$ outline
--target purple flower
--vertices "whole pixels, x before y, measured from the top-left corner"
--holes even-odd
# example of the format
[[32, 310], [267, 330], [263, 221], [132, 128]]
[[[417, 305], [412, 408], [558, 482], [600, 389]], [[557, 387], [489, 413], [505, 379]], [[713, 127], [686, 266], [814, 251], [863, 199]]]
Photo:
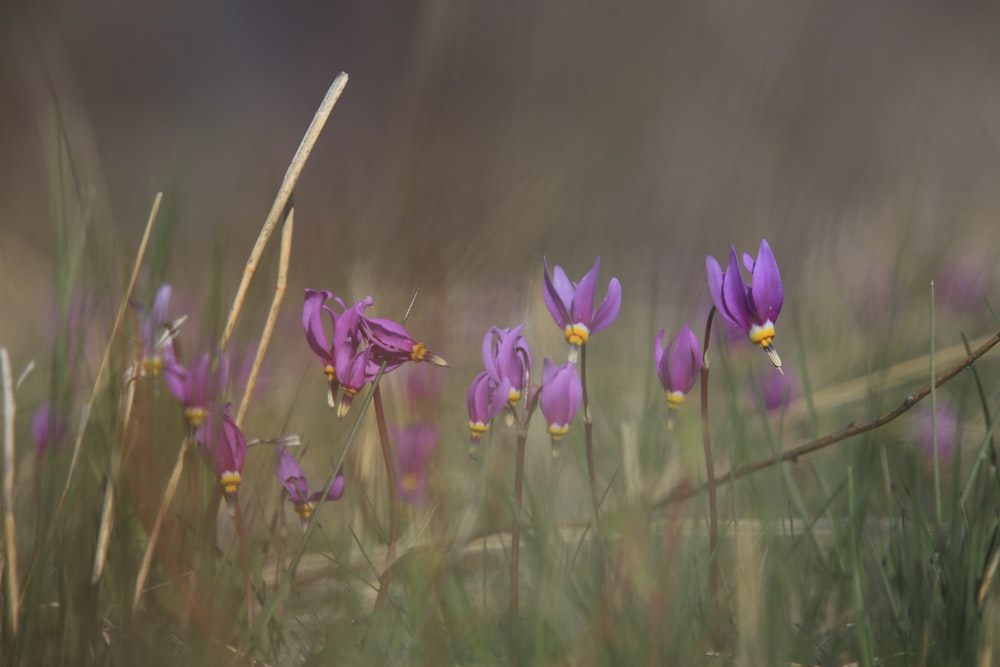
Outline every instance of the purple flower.
[[571, 345], [570, 360], [574, 362], [579, 348], [587, 343], [591, 334], [595, 333], [609, 326], [616, 318], [621, 306], [621, 285], [617, 278], [611, 278], [605, 299], [598, 308], [594, 310], [593, 303], [600, 264], [599, 256], [592, 269], [584, 275], [578, 284], [570, 281], [561, 266], [557, 266], [550, 278], [547, 262], [543, 259], [545, 268], [543, 296], [547, 307], [556, 322], [564, 331], [567, 342]]
[[447, 367], [447, 361], [442, 357], [430, 351], [424, 343], [418, 342], [411, 336], [404, 326], [394, 321], [382, 318], [365, 318], [362, 323], [365, 333], [371, 344], [373, 361], [378, 366], [386, 362], [386, 372], [393, 370], [407, 361], [420, 362], [426, 361], [438, 366]]
[[482, 357], [485, 368], [495, 386], [504, 386], [508, 388], [507, 399], [508, 408], [512, 410], [521, 397], [531, 371], [532, 359], [528, 343], [521, 334], [524, 324], [516, 327], [502, 329], [495, 326], [490, 329], [484, 338], [482, 346]]
[[547, 429], [551, 437], [553, 458], [558, 457], [560, 441], [567, 432], [572, 421], [582, 402], [583, 390], [581, 381], [571, 361], [558, 368], [550, 359], [546, 358], [543, 365], [543, 379], [539, 401], [541, 410], [548, 425]]
[[467, 402], [469, 417], [468, 425], [471, 433], [471, 441], [477, 444], [488, 429], [491, 421], [504, 407], [507, 403], [510, 392], [509, 383], [505, 382], [499, 386], [484, 369], [472, 381], [467, 392]]
[[337, 500], [343, 496], [345, 488], [345, 482], [342, 468], [337, 474], [328, 492], [321, 490], [310, 493], [307, 481], [297, 460], [288, 451], [283, 444], [278, 448], [275, 475], [282, 484], [287, 492], [289, 500], [293, 503], [295, 511], [301, 516], [303, 528], [307, 526], [317, 504], [325, 495], [328, 500]]
[[759, 385], [764, 405], [768, 412], [786, 408], [797, 394], [797, 383], [792, 374], [780, 374], [776, 376], [769, 372]]
[[208, 412], [197, 431], [196, 438], [205, 456], [212, 464], [231, 511], [234, 507], [236, 493], [241, 481], [241, 473], [244, 466], [247, 448], [247, 440], [233, 419], [231, 403], [227, 403], [222, 409]]
[[224, 356], [213, 357], [210, 353], [203, 354], [189, 371], [179, 363], [171, 347], [166, 347], [164, 351], [164, 378], [169, 389], [182, 404], [186, 420], [193, 429], [199, 427], [206, 418], [210, 407], [216, 400], [225, 386], [227, 377], [227, 364]]
[[775, 333], [775, 324], [783, 303], [783, 289], [778, 266], [766, 240], [762, 240], [756, 260], [744, 253], [744, 265], [752, 273], [751, 285], [745, 284], [742, 279], [735, 249], [731, 246], [730, 261], [727, 271], [723, 272], [717, 260], [711, 256], [707, 256], [706, 263], [709, 290], [718, 312], [727, 320], [747, 333], [751, 341], [761, 346], [768, 354], [774, 366], [781, 372], [781, 361], [772, 344]]
[[[360, 323], [364, 311], [372, 302], [371, 297], [348, 308], [339, 297], [334, 300], [341, 308], [340, 316], [324, 303], [334, 297], [331, 291], [306, 289], [302, 315], [302, 323], [307, 342], [323, 365], [323, 369], [328, 381], [328, 402], [331, 408], [337, 408], [337, 396], [340, 386], [336, 369], [336, 351], [343, 347], [349, 347], [351, 352], [356, 351], [361, 341], [360, 334]], [[330, 320], [332, 335], [328, 340], [324, 320], [324, 316]]]
[[142, 363], [145, 374], [152, 376], [158, 376], [164, 363], [161, 353], [168, 346], [172, 347], [172, 339], [174, 334], [172, 325], [167, 318], [167, 311], [171, 294], [171, 288], [170, 284], [164, 284], [157, 291], [152, 307], [143, 316], [140, 323], [140, 332], [144, 347]]
[[670, 408], [675, 408], [684, 402], [686, 394], [693, 388], [702, 365], [702, 357], [698, 339], [686, 323], [675, 339], [670, 342], [665, 350], [663, 346], [665, 331], [661, 330], [656, 337], [653, 350], [654, 362], [659, 379], [666, 393], [666, 400]]
[[426, 492], [426, 479], [427, 467], [440, 438], [440, 433], [436, 426], [429, 422], [415, 422], [394, 430], [394, 438], [397, 444], [397, 464], [399, 471], [399, 479], [398, 483], [400, 498], [412, 505], [420, 504]]
[[[942, 465], [949, 465], [953, 459], [960, 441], [960, 425], [957, 411], [952, 405], [938, 405], [936, 423], [938, 439], [938, 448], [939, 460]], [[914, 425], [914, 435], [926, 466], [932, 467], [934, 459], [934, 426], [931, 409], [928, 405], [915, 416]]]
[[37, 453], [41, 456], [57, 449], [62, 445], [68, 429], [67, 421], [51, 408], [50, 402], [43, 402], [37, 410], [31, 422], [31, 436]]

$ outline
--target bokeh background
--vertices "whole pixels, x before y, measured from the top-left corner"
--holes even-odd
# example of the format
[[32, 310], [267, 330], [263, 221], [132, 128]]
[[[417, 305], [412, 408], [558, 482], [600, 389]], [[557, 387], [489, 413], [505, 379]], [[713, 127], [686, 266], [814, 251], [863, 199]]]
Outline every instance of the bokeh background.
[[[804, 326], [810, 344], [785, 347], [791, 359], [808, 351], [816, 386], [871, 371], [865, 351], [890, 332], [902, 358], [927, 349], [928, 281], [951, 282], [956, 306], [938, 320], [941, 344], [956, 344], [960, 328], [976, 336], [993, 326], [982, 301], [996, 285], [1000, 199], [1000, 7], [993, 3], [800, 1], [599, 3], [473, 2], [59, 2], [53, 0], [0, 5], [0, 339], [22, 359], [36, 356], [50, 312], [54, 165], [61, 131], [70, 148], [77, 187], [86, 193], [105, 244], [119, 252], [123, 276], [157, 191], [163, 190], [176, 228], [166, 277], [194, 301], [207, 289], [220, 246], [224, 248], [223, 289], [227, 299], [301, 135], [329, 83], [343, 69], [352, 78], [297, 187], [293, 266], [273, 365], [296, 373], [312, 363], [298, 328], [298, 297], [305, 286], [331, 289], [351, 300], [376, 294], [378, 315], [399, 316], [415, 286], [423, 289], [411, 326], [456, 364], [447, 386], [457, 400], [475, 369], [481, 335], [491, 325], [525, 322], [541, 356], [558, 352], [559, 335], [539, 306], [542, 256], [578, 277], [601, 255], [604, 277], [619, 276], [626, 292], [619, 333], [594, 354], [623, 369], [643, 369], [641, 390], [627, 374], [611, 385], [618, 409], [650, 390], [649, 349], [655, 330], [691, 321], [697, 330], [707, 309], [703, 257], [725, 255], [731, 243], [747, 251], [768, 237], [786, 277], [786, 326], [777, 342], [798, 340]], [[252, 341], [260, 318], [243, 332]]]

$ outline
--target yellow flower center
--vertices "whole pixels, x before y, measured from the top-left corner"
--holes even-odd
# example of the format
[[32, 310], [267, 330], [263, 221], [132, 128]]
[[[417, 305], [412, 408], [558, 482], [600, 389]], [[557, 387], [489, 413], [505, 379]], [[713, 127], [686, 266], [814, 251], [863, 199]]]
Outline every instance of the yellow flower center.
[[584, 325], [579, 323], [575, 323], [566, 326], [565, 331], [565, 335], [567, 342], [571, 345], [581, 346], [587, 343], [589, 336], [589, 329]]
[[425, 344], [421, 343], [414, 343], [411, 353], [411, 359], [416, 362], [423, 361], [425, 356], [427, 352], [427, 348]]
[[311, 502], [301, 504], [295, 504], [294, 507], [295, 512], [300, 515], [303, 519], [310, 519], [312, 515], [315, 508], [315, 504]]
[[163, 365], [162, 359], [158, 357], [152, 357], [143, 359], [143, 367], [146, 374], [154, 377], [159, 376]]
[[474, 422], [470, 421], [468, 425], [469, 429], [470, 429], [473, 440], [478, 441], [483, 434], [487, 432], [489, 428], [489, 424], [480, 421], [478, 422]]
[[676, 391], [671, 391], [666, 394], [666, 400], [670, 408], [675, 408], [680, 406], [685, 400], [685, 396], [682, 392]]
[[749, 331], [749, 337], [752, 342], [759, 345], [763, 348], [770, 346], [775, 336], [775, 329], [772, 322], [769, 320], [762, 325], [758, 325], [754, 324]]
[[190, 425], [195, 428], [199, 427], [204, 422], [207, 417], [208, 413], [206, 409], [202, 407], [189, 407], [184, 410], [184, 414]]
[[553, 442], [558, 442], [569, 432], [569, 424], [564, 425], [552, 424], [546, 429], [550, 435]]
[[241, 476], [239, 472], [225, 472], [220, 475], [219, 482], [226, 494], [231, 494], [235, 493], [241, 481]]
[[509, 392], [508, 397], [508, 403], [511, 408], [514, 408], [521, 397], [521, 393], [520, 390], [512, 388]]
[[401, 479], [401, 487], [404, 492], [409, 493], [415, 493], [419, 487], [419, 476], [413, 472], [405, 472]]
[[327, 364], [324, 368], [324, 372], [327, 377], [329, 382], [334, 382], [336, 379], [336, 372], [334, 367]]

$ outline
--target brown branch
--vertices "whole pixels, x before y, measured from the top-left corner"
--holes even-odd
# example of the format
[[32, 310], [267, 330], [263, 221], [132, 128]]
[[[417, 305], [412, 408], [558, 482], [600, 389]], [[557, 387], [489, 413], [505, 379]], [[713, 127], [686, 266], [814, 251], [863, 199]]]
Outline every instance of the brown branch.
[[[927, 383], [914, 393], [906, 397], [902, 404], [895, 409], [869, 422], [859, 425], [851, 424], [841, 430], [791, 449], [766, 459], [731, 470], [705, 483], [693, 487], [689, 486], [677, 487], [653, 503], [652, 508], [661, 508], [697, 495], [713, 486], [717, 487], [781, 463], [794, 462], [800, 457], [825, 448], [851, 437], [859, 435], [878, 428], [894, 420], [910, 409], [931, 392], [933, 383]], [[933, 384], [934, 389], [956, 377], [960, 372], [969, 368], [981, 357], [1000, 342], [1000, 332], [988, 339], [985, 343], [962, 360], [938, 376]]]

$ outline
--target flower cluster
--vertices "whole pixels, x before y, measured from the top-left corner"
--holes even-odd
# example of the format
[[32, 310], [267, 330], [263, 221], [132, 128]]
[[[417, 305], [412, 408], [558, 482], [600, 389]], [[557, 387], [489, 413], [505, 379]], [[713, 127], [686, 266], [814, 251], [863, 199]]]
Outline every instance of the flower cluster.
[[521, 333], [525, 325], [510, 328], [491, 327], [483, 339], [482, 354], [484, 369], [473, 380], [467, 392], [467, 402], [469, 417], [469, 426], [472, 442], [477, 443], [488, 429], [493, 418], [506, 407], [513, 420], [513, 410], [527, 385], [532, 365], [532, 356], [527, 342]]
[[[418, 362], [426, 361], [439, 366], [447, 366], [447, 361], [427, 349], [425, 344], [416, 341], [402, 325], [387, 319], [366, 317], [365, 312], [373, 303], [371, 296], [348, 307], [342, 299], [325, 290], [306, 289], [302, 317], [302, 323], [307, 342], [321, 363], [328, 382], [328, 402], [341, 418], [347, 413], [354, 397], [363, 386], [374, 379], [383, 363], [388, 373], [409, 361]], [[338, 308], [334, 309], [325, 303], [332, 299]]]

